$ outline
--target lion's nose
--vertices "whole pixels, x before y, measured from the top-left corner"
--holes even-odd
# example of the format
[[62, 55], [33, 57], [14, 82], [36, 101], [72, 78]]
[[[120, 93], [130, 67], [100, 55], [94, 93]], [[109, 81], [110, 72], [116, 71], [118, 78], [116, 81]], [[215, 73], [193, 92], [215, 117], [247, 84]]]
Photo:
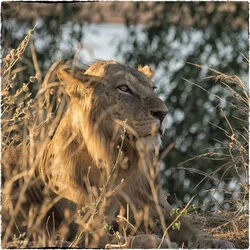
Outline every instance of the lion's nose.
[[159, 111], [150, 111], [150, 114], [155, 118], [161, 121], [160, 122], [161, 124], [164, 119], [167, 113], [166, 109], [165, 111], [161, 110], [157, 110]]

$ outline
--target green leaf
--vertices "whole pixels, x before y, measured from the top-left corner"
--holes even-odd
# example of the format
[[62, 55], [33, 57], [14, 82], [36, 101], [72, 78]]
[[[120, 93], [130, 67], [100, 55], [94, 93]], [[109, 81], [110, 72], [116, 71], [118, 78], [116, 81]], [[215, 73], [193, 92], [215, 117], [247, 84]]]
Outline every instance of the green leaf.
[[170, 216], [173, 216], [175, 213], [175, 209], [172, 209], [170, 212]]
[[180, 221], [176, 221], [172, 226], [172, 230], [178, 230], [179, 231], [181, 226], [181, 222]]

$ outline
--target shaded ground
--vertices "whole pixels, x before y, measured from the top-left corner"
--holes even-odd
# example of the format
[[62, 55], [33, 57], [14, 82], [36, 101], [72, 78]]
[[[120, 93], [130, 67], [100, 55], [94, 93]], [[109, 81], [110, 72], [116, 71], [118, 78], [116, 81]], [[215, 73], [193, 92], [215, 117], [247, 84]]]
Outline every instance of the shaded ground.
[[195, 219], [197, 224], [205, 231], [217, 238], [229, 241], [233, 243], [237, 248], [244, 249], [249, 249], [249, 223], [248, 225], [249, 218], [249, 214], [246, 212], [240, 215], [236, 216], [232, 211], [231, 213], [224, 213], [220, 215], [215, 216], [207, 215], [200, 216]]

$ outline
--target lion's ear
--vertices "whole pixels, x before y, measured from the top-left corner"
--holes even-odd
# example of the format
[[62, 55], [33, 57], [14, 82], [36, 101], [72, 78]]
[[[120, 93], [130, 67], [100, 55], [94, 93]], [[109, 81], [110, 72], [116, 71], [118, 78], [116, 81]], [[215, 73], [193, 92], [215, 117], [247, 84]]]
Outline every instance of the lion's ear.
[[142, 72], [144, 74], [150, 79], [153, 77], [154, 73], [154, 71], [152, 71], [150, 67], [147, 65], [144, 66], [144, 67], [140, 65], [139, 65], [137, 69], [138, 69], [138, 71]]
[[97, 77], [92, 76], [84, 74], [84, 70], [79, 68], [75, 65], [73, 64], [69, 61], [66, 62], [58, 68], [57, 73], [58, 78], [63, 84], [67, 93], [71, 96], [78, 97], [80, 97], [86, 93], [86, 89], [96, 84], [98, 80]]

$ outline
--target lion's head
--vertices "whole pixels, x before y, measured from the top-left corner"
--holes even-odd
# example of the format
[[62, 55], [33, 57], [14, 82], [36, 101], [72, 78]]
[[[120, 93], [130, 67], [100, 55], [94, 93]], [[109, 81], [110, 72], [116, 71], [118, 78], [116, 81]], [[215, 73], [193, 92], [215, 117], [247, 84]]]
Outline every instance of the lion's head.
[[160, 147], [161, 142], [160, 138], [165, 128], [165, 118], [167, 109], [164, 103], [156, 96], [151, 79], [152, 73], [148, 66], [140, 67], [136, 70], [126, 65], [111, 61], [99, 61], [84, 70], [70, 63], [61, 64], [57, 72], [58, 77], [70, 99], [66, 113], [61, 121], [53, 138], [45, 152], [39, 168], [42, 179], [47, 182], [56, 193], [77, 203], [80, 196], [85, 199], [81, 190], [84, 184], [99, 187], [104, 183], [112, 168], [117, 161], [119, 151], [118, 147], [122, 145], [122, 153], [119, 158], [119, 166], [116, 170], [118, 175], [115, 181], [119, 182], [121, 179], [125, 179], [132, 174], [131, 169], [138, 169], [140, 159], [145, 158], [140, 156], [142, 150], [152, 151]]
[[83, 136], [89, 151], [95, 160], [107, 158], [109, 144], [111, 140], [115, 141], [122, 133], [122, 127], [125, 127], [127, 139], [130, 138], [130, 142], [145, 141], [147, 146], [154, 148], [160, 145], [160, 137], [165, 128], [165, 118], [167, 110], [166, 106], [157, 96], [154, 91], [155, 86], [151, 83], [152, 72], [148, 66], [142, 67], [138, 67], [138, 71], [126, 65], [111, 61], [98, 61], [91, 65], [87, 70], [83, 70], [69, 63], [62, 65], [58, 71], [58, 77], [65, 87], [66, 91], [70, 96], [71, 100], [69, 105], [71, 108], [72, 121]]

